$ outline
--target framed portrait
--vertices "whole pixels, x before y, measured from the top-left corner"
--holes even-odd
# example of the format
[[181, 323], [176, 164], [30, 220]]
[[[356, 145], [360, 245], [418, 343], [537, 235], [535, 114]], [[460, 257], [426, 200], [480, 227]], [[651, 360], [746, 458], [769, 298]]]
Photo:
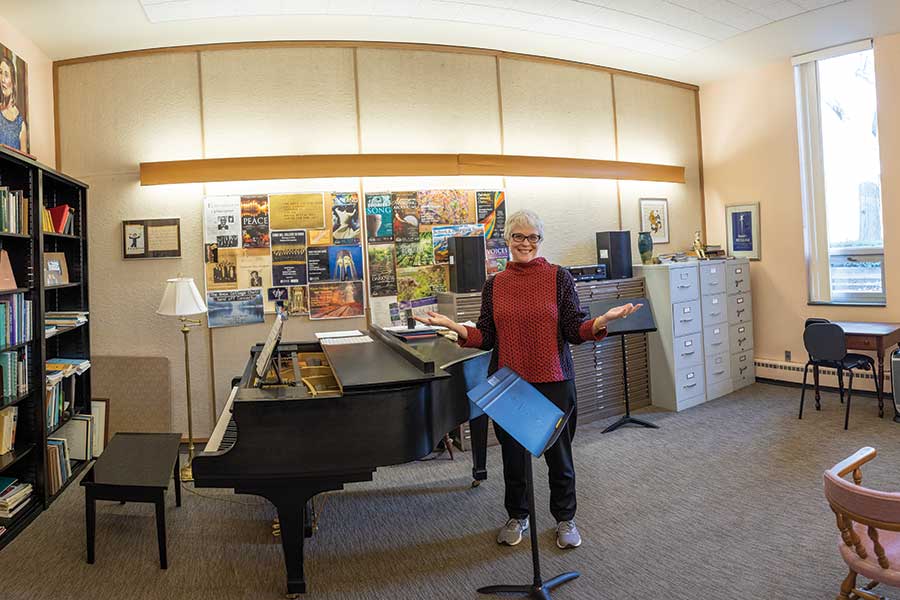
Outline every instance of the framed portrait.
[[752, 204], [726, 205], [727, 251], [730, 256], [745, 258], [752, 260], [760, 260], [761, 254], [760, 241], [760, 210], [759, 203]]
[[0, 118], [0, 144], [26, 154], [30, 156], [30, 124], [28, 110], [28, 90], [27, 63], [4, 45], [0, 44], [0, 105], [5, 107]]
[[[123, 221], [123, 259], [168, 258], [181, 258], [180, 229], [180, 218], [172, 219], [147, 219]], [[215, 248], [206, 247], [207, 263], [210, 256], [218, 253], [218, 246], [214, 244]]]
[[654, 244], [665, 244], [669, 243], [669, 227], [668, 206], [667, 199], [663, 198], [640, 198], [639, 202], [641, 227], [640, 231], [650, 232]]

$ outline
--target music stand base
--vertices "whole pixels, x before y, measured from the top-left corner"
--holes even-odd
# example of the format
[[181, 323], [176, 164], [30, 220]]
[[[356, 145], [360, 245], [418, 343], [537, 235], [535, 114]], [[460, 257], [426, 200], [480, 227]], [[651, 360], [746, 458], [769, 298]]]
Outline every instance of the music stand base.
[[633, 424], [648, 428], [659, 428], [659, 426], [653, 423], [632, 417], [630, 415], [626, 415], [602, 431], [602, 433], [607, 433], [615, 430], [627, 424]]
[[482, 594], [514, 594], [538, 600], [552, 600], [550, 593], [551, 590], [580, 576], [579, 572], [566, 572], [551, 579], [545, 582], [541, 585], [496, 585], [479, 588], [477, 591]]

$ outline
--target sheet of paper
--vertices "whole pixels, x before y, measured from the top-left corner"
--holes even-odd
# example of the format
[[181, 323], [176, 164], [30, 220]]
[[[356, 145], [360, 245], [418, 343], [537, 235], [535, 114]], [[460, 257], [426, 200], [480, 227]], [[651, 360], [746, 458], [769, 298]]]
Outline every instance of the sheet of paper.
[[340, 345], [351, 344], [370, 343], [374, 341], [369, 336], [363, 335], [362, 336], [327, 338], [321, 339], [321, 344], [326, 345]]
[[176, 251], [180, 249], [179, 234], [179, 227], [176, 225], [156, 226], [150, 225], [147, 228], [147, 248], [149, 252], [164, 251]]
[[317, 339], [321, 340], [327, 338], [337, 338], [354, 337], [363, 336], [362, 332], [358, 330], [347, 330], [343, 331], [317, 332], [315, 334]]

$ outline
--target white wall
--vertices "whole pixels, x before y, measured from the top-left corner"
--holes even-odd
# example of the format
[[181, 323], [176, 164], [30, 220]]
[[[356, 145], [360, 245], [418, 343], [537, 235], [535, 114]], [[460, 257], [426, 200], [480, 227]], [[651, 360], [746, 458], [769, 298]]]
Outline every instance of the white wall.
[[[89, 201], [93, 354], [166, 355], [172, 363], [173, 413], [177, 429], [186, 427], [181, 339], [175, 321], [154, 314], [166, 279], [180, 272], [203, 282], [201, 205], [204, 194], [320, 190], [388, 190], [451, 187], [507, 190], [508, 211], [531, 207], [545, 218], [547, 240], [543, 250], [548, 259], [565, 265], [595, 262], [594, 232], [625, 227], [637, 232], [639, 196], [668, 196], [673, 243], [659, 250], [686, 248], [701, 223], [698, 142], [693, 90], [621, 75], [612, 76], [605, 71], [475, 54], [401, 49], [284, 47], [142, 54], [111, 60], [60, 65], [58, 94], [62, 169], [90, 184]], [[140, 188], [138, 181], [139, 162], [185, 158], [322, 153], [361, 152], [497, 153], [615, 159], [687, 165], [688, 185], [627, 183], [594, 180], [484, 177], [382, 178], [248, 182]], [[221, 408], [230, 378], [242, 372], [251, 344], [264, 339], [272, 317], [265, 325], [198, 331], [191, 336], [195, 433], [203, 437], [212, 427], [209, 338], [214, 342], [215, 396]], [[122, 219], [176, 217], [182, 219], [182, 259], [123, 262], [120, 248]], [[297, 317], [288, 322], [286, 338], [309, 339], [316, 330], [366, 327], [364, 318], [314, 323]]]

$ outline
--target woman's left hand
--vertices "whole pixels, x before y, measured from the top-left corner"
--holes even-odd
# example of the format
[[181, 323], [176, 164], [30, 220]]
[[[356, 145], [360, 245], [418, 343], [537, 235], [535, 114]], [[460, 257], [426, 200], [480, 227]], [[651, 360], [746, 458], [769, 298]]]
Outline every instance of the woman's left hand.
[[609, 309], [605, 314], [598, 317], [594, 320], [593, 328], [595, 333], [604, 328], [605, 328], [608, 323], [617, 319], [624, 318], [642, 308], [643, 304], [637, 304], [627, 303], [627, 304]]

